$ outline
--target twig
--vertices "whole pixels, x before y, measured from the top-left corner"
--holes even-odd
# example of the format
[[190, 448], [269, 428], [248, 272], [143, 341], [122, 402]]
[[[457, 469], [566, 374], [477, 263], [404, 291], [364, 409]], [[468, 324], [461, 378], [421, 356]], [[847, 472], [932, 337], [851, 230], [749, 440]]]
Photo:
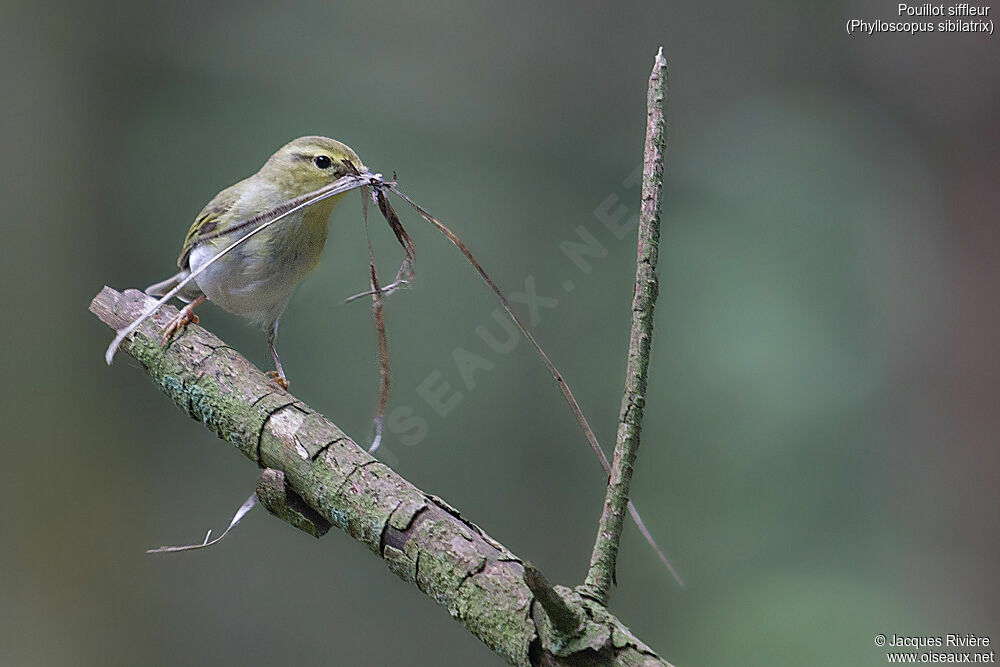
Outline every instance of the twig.
[[[379, 447], [383, 436], [384, 420], [390, 389], [390, 363], [388, 353], [388, 345], [384, 309], [384, 298], [378, 278], [375, 255], [369, 231], [367, 215], [367, 201], [363, 209], [364, 227], [370, 262], [370, 281], [373, 315], [377, 337], [377, 356], [379, 364], [379, 387], [376, 414], [373, 421], [374, 429], [374, 436], [368, 448], [368, 453], [374, 453]], [[381, 191], [376, 189], [372, 192], [381, 195]]]
[[258, 498], [256, 492], [248, 497], [235, 513], [225, 531], [213, 540], [211, 537], [212, 531], [208, 530], [202, 543], [179, 546], [163, 546], [147, 550], [146, 553], [152, 554], [163, 553], [174, 553], [211, 547], [224, 539], [232, 529], [236, 527], [245, 515], [255, 507], [258, 502]]
[[586, 580], [579, 590], [583, 594], [605, 605], [615, 576], [616, 562], [625, 514], [629, 503], [629, 488], [639, 444], [653, 327], [654, 306], [658, 291], [657, 263], [659, 238], [664, 156], [666, 144], [666, 125], [663, 107], [667, 84], [667, 64], [661, 49], [657, 53], [649, 80], [647, 103], [647, 125], [645, 142], [641, 208], [638, 227], [637, 265], [633, 300], [631, 328], [624, 391], [614, 454], [605, 502]]
[[584, 622], [584, 618], [579, 608], [564, 600], [547, 580], [543, 574], [529, 562], [524, 562], [524, 580], [543, 609], [551, 624], [553, 633], [563, 637], [571, 637], [577, 633]]
[[[280, 472], [289, 490], [315, 513], [363, 544], [385, 561], [390, 570], [447, 609], [450, 615], [512, 665], [572, 665], [598, 655], [606, 665], [667, 664], [603, 607], [568, 590], [562, 593], [584, 620], [575, 638], [559, 643], [548, 633], [547, 623], [535, 619], [534, 595], [524, 581], [523, 561], [443, 501], [420, 490], [360, 448], [334, 424], [286, 392], [277, 389], [266, 375], [202, 327], [192, 324], [167, 347], [160, 347], [161, 328], [177, 311], [167, 305], [123, 340], [121, 349], [144, 367], [154, 381], [178, 406], [264, 469]], [[155, 300], [134, 289], [121, 294], [107, 287], [93, 300], [90, 310], [113, 329], [121, 329], [153, 305]], [[300, 528], [292, 519], [307, 512], [278, 512], [274, 514]], [[275, 511], [269, 495], [260, 494], [267, 507]]]
[[[606, 475], [611, 476], [611, 466], [576, 398], [562, 374], [514, 311], [509, 301], [462, 240], [449, 228], [406, 195], [394, 183], [386, 186], [413, 208], [422, 218], [440, 231], [466, 258], [497, 298], [511, 319], [539, 356], [561, 390], [568, 405], [596, 456]], [[651, 534], [634, 504], [631, 500], [627, 500], [627, 509], [647, 542], [683, 589], [683, 582]]]
[[[328, 185], [313, 192], [284, 202], [276, 207], [243, 221], [229, 230], [230, 233], [250, 227], [248, 232], [209, 259], [196, 269], [190, 271], [188, 275], [157, 301], [153, 303], [143, 312], [138, 314], [134, 320], [123, 324], [116, 331], [116, 336], [105, 352], [105, 362], [110, 366], [122, 341], [148, 319], [162, 306], [170, 301], [188, 284], [215, 262], [235, 248], [257, 234], [295, 212], [324, 199], [334, 196], [365, 185], [374, 177], [382, 178], [378, 175], [366, 174], [349, 174]], [[222, 232], [218, 232], [202, 238], [212, 238]]]

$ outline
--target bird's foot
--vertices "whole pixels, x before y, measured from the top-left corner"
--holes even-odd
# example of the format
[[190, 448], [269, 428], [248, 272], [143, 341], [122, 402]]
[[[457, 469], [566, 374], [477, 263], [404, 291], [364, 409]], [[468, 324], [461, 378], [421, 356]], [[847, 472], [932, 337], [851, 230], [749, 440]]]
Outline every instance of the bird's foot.
[[270, 371], [266, 373], [270, 378], [276, 384], [282, 389], [286, 391], [289, 389], [290, 384], [284, 374], [279, 372], [280, 371]]
[[190, 323], [198, 324], [200, 318], [192, 312], [195, 307], [205, 300], [204, 295], [198, 299], [184, 306], [178, 313], [166, 326], [161, 341], [161, 346], [166, 345], [176, 332], [185, 328]]

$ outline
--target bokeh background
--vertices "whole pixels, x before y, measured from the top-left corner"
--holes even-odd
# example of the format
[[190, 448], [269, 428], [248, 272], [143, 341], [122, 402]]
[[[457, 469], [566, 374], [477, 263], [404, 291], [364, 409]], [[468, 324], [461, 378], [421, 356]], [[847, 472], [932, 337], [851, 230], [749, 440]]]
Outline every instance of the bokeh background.
[[[847, 36], [843, 23], [852, 17], [894, 19], [896, 3], [384, 3], [380, 2], [32, 3], [7, 0], [0, 7], [4, 301], [0, 545], [0, 665], [266, 665], [497, 664], [501, 662], [437, 606], [338, 531], [317, 542], [258, 510], [212, 550], [169, 557], [146, 556], [146, 547], [197, 541], [209, 527], [219, 531], [253, 487], [257, 471], [235, 451], [178, 412], [125, 356], [108, 369], [101, 356], [112, 334], [85, 310], [100, 286], [141, 287], [169, 275], [189, 221], [218, 190], [255, 171], [274, 149], [297, 135], [316, 133], [340, 138], [458, 231], [507, 290], [524, 292], [526, 280], [559, 304], [541, 309], [535, 332], [564, 372], [605, 444], [613, 439], [624, 369], [635, 240], [611, 235], [600, 212], [636, 213], [639, 193], [626, 182], [641, 160], [646, 79], [658, 45], [670, 59], [670, 138], [655, 348], [634, 499], [689, 585], [681, 591], [633, 529], [626, 530], [612, 609], [663, 656], [679, 665], [881, 665], [875, 634], [976, 633], [1000, 642], [999, 346], [1000, 72], [998, 38], [978, 34]], [[492, 352], [474, 332], [480, 324], [499, 334], [493, 299], [454, 250], [410, 213], [402, 214], [418, 248], [418, 283], [387, 304], [395, 382], [391, 408], [410, 408], [427, 432], [390, 432], [382, 456], [417, 486], [442, 496], [560, 584], [582, 581], [603, 496], [601, 473], [552, 381], [524, 343], [505, 355]], [[374, 406], [377, 375], [369, 308], [340, 300], [365, 288], [367, 258], [356, 196], [335, 211], [323, 263], [297, 290], [283, 321], [280, 349], [297, 395], [364, 441]], [[262, 334], [210, 304], [201, 321], [260, 365], [268, 364]], [[559, 249], [585, 228], [607, 252], [583, 271]], [[429, 376], [463, 395], [447, 416], [434, 412], [417, 390]], [[466, 389], [452, 356], [459, 348], [491, 363]], [[376, 248], [387, 276], [400, 256], [388, 229], [374, 225]]]

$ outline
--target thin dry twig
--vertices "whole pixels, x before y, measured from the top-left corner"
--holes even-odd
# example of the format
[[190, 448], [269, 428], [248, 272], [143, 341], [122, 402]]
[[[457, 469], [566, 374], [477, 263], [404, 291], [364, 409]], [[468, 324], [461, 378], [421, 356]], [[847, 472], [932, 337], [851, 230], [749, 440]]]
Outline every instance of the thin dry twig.
[[[592, 449], [596, 455], [606, 475], [611, 476], [612, 468], [583, 411], [561, 373], [514, 311], [506, 297], [461, 239], [445, 225], [398, 189], [395, 184], [390, 184], [390, 189], [407, 203], [426, 221], [436, 228], [455, 246], [460, 250], [501, 303], [508, 315], [538, 354], [558, 385]], [[683, 582], [645, 524], [632, 500], [626, 500], [627, 509], [647, 542], [680, 586], [684, 586]]]
[[388, 402], [390, 387], [390, 369], [388, 351], [388, 345], [384, 313], [384, 296], [378, 279], [375, 256], [368, 228], [367, 214], [365, 214], [364, 225], [370, 260], [370, 280], [373, 315], [377, 336], [377, 343], [379, 367], [379, 395], [374, 423], [375, 433], [371, 444], [368, 449], [369, 453], [375, 452], [380, 446], [383, 433], [383, 422]]
[[[348, 301], [368, 295], [372, 295], [380, 353], [380, 394], [375, 423], [375, 436], [371, 446], [373, 452], [381, 443], [382, 421], [387, 404], [389, 384], [388, 353], [381, 298], [408, 284], [413, 272], [414, 246], [384, 194], [384, 189], [389, 189], [411, 206], [423, 219], [431, 224], [459, 249], [498, 299], [514, 323], [536, 351], [560, 388], [569, 407], [606, 474], [611, 476], [611, 466], [579, 404], [561, 373], [514, 311], [506, 297], [461, 239], [445, 225], [397, 188], [395, 181], [387, 181], [379, 173], [359, 172], [353, 164], [347, 163], [354, 172], [317, 191], [293, 199], [237, 225], [234, 230], [253, 227], [250, 231], [211, 258], [190, 274], [133, 322], [120, 330], [106, 352], [106, 360], [109, 365], [122, 341], [195, 278], [220, 258], [259, 232], [298, 210], [329, 197], [357, 188], [371, 187], [377, 204], [406, 254], [394, 281], [385, 287], [377, 287], [377, 276], [371, 282], [371, 290], [351, 297]], [[634, 504], [628, 499], [627, 508], [644, 538], [677, 581], [684, 586], [672, 566], [646, 526]], [[371, 265], [374, 274], [374, 256], [372, 252]]]
[[160, 553], [173, 553], [200, 549], [210, 547], [224, 539], [229, 533], [244, 517], [248, 513], [256, 506], [258, 499], [255, 492], [238, 508], [224, 532], [213, 540], [210, 539], [213, 532], [209, 529], [202, 543], [180, 546], [163, 546], [153, 549], [148, 550], [145, 552], [151, 554]]
[[381, 180], [381, 175], [363, 174], [350, 174], [339, 179], [333, 183], [308, 194], [289, 200], [276, 207], [240, 223], [231, 229], [231, 233], [247, 227], [253, 227], [249, 232], [209, 259], [195, 270], [192, 271], [172, 289], [127, 326], [117, 331], [116, 336], [106, 351], [105, 358], [108, 365], [112, 363], [114, 356], [122, 342], [161, 307], [177, 295], [184, 287], [212, 265], [216, 261], [255, 235], [293, 213], [314, 203], [368, 184], [372, 177], [376, 176]]

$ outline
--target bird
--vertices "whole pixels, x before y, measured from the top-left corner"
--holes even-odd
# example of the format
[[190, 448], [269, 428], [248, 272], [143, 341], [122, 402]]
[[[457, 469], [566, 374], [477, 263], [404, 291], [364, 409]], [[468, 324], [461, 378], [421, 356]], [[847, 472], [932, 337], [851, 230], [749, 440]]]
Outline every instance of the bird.
[[[265, 331], [266, 339], [275, 367], [269, 374], [285, 391], [290, 387], [275, 345], [279, 321], [296, 286], [318, 263], [328, 235], [328, 220], [336, 204], [347, 193], [341, 193], [304, 207], [251, 237], [215, 261], [186, 285], [176, 296], [186, 304], [167, 326], [161, 344], [166, 344], [177, 331], [199, 320], [192, 310], [206, 300], [233, 314], [245, 317]], [[321, 136], [302, 136], [280, 147], [255, 174], [219, 192], [197, 215], [186, 236], [177, 261], [179, 270], [174, 276], [145, 288], [146, 295], [164, 297], [191, 274], [249, 231], [246, 222], [284, 203], [328, 185], [345, 176], [367, 171], [355, 151], [340, 141]]]

